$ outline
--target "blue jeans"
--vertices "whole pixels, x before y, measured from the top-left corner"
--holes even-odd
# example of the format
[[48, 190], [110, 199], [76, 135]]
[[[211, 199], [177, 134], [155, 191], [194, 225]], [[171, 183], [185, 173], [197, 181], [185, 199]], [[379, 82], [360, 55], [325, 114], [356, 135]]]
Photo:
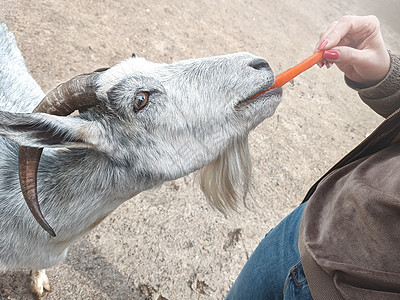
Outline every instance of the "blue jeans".
[[247, 262], [236, 280], [226, 298], [226, 300], [281, 299], [287, 300], [294, 299], [308, 300], [312, 298], [301, 262], [298, 247], [299, 228], [306, 202], [298, 207], [265, 236]]

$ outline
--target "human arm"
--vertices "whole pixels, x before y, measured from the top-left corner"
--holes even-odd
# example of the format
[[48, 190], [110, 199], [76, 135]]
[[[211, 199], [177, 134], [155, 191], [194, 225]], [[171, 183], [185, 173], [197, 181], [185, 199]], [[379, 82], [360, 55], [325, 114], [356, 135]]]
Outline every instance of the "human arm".
[[400, 108], [400, 56], [390, 54], [391, 63], [390, 68], [386, 76], [379, 82], [375, 85], [367, 88], [362, 88], [355, 82], [346, 77], [345, 79], [348, 86], [358, 91], [358, 93], [363, 102], [372, 108], [376, 112], [382, 116], [387, 117]]
[[386, 117], [400, 107], [400, 61], [399, 57], [389, 53], [386, 48], [381, 34], [379, 20], [373, 16], [358, 17], [360, 16], [345, 16], [334, 22], [329, 25], [326, 31], [322, 32], [318, 44], [317, 50], [325, 50], [324, 57], [324, 61], [320, 66], [327, 65], [328, 67], [334, 62], [345, 75], [346, 83], [352, 88], [358, 90], [362, 100], [378, 113]]

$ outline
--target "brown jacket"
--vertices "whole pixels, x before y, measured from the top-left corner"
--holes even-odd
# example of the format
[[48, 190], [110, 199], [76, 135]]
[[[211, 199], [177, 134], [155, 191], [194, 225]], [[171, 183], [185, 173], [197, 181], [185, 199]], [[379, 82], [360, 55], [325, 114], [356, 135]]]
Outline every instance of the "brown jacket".
[[[301, 258], [312, 296], [316, 299], [400, 299], [400, 109], [400, 57], [391, 55], [391, 68], [388, 74], [380, 83], [373, 87], [359, 90], [359, 94], [362, 100], [378, 113], [387, 118], [374, 132], [323, 176], [309, 191], [304, 201], [308, 201], [301, 224], [299, 238], [299, 247]], [[356, 89], [356, 85], [348, 79], [347, 84]]]

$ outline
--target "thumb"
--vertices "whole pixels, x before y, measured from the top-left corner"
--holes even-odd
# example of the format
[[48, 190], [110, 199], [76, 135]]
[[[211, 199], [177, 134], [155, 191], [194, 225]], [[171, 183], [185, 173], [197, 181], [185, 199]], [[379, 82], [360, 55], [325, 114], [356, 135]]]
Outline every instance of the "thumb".
[[365, 56], [366, 56], [365, 50], [360, 50], [353, 48], [345, 46], [337, 46], [337, 47], [324, 51], [323, 58], [327, 61], [338, 64], [351, 65], [356, 65], [365, 60]]
[[345, 46], [340, 46], [324, 51], [323, 58], [327, 61], [336, 64], [346, 75], [348, 77], [354, 81], [366, 83], [370, 84], [378, 82], [384, 78], [388, 72], [390, 67], [390, 56], [386, 49], [363, 49], [361, 50]]

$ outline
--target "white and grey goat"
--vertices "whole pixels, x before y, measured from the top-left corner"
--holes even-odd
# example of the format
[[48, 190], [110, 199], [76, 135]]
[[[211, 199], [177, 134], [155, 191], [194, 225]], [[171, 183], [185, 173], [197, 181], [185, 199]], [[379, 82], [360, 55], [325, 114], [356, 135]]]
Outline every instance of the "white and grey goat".
[[[61, 262], [66, 256], [69, 245], [93, 228], [122, 203], [143, 191], [201, 169], [201, 188], [213, 206], [223, 212], [228, 208], [234, 208], [241, 192], [245, 192], [249, 181], [250, 165], [247, 140], [249, 131], [273, 114], [281, 99], [281, 89], [276, 89], [250, 100], [253, 95], [268, 88], [274, 81], [273, 73], [264, 59], [245, 53], [181, 61], [170, 64], [153, 63], [141, 58], [132, 57], [112, 67], [77, 76], [45, 95], [28, 72], [13, 35], [4, 24], [0, 24], [0, 136], [0, 272], [17, 268], [32, 268], [32, 290], [40, 296], [44, 289], [50, 289], [44, 270]], [[80, 110], [80, 115], [68, 116], [74, 110]]]

